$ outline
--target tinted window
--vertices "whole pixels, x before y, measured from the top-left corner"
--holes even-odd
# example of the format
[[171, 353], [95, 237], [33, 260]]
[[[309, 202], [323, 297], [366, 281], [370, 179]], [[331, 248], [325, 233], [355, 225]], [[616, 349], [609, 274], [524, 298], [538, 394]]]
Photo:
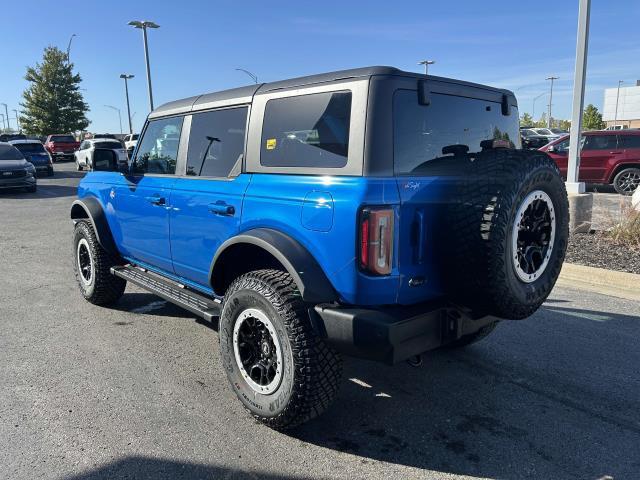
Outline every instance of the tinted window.
[[621, 141], [621, 146], [624, 148], [640, 148], [640, 135], [622, 135], [619, 137]]
[[67, 135], [56, 135], [51, 137], [50, 141], [55, 142], [71, 143], [75, 142], [75, 138], [73, 136]]
[[141, 140], [132, 167], [134, 173], [174, 174], [176, 165], [181, 129], [182, 129], [183, 117], [175, 117], [171, 118], [150, 121]]
[[122, 149], [122, 144], [119, 142], [116, 141], [112, 142], [95, 142], [94, 145], [95, 148], [116, 149]]
[[588, 135], [590, 136], [585, 136], [586, 140], [583, 148], [586, 150], [598, 150], [617, 149], [617, 135]]
[[17, 160], [24, 159], [23, 155], [14, 146], [10, 145], [0, 145], [0, 160]]
[[351, 104], [351, 92], [334, 92], [314, 94], [267, 101], [264, 118], [260, 161], [262, 166], [284, 167], [339, 168], [347, 165]]
[[396, 174], [411, 174], [417, 172], [429, 162], [441, 158], [447, 153], [473, 153], [482, 151], [480, 143], [485, 140], [501, 140], [505, 146], [520, 147], [520, 138], [518, 130], [518, 112], [514, 107], [510, 116], [504, 116], [501, 112], [501, 104], [483, 100], [431, 93], [429, 106], [419, 105], [417, 91], [399, 90], [394, 95], [393, 113], [394, 117], [394, 169]]
[[566, 137], [566, 139], [558, 143], [554, 144], [554, 147], [557, 152], [564, 152], [569, 150], [570, 143], [570, 139]]
[[207, 112], [193, 115], [189, 142], [186, 174], [196, 176], [227, 177], [242, 154], [244, 150], [245, 129], [246, 125], [247, 108], [244, 107]]
[[42, 153], [42, 154], [46, 153], [44, 146], [40, 143], [27, 143], [23, 144], [19, 144], [13, 145], [24, 154], [38, 154]]

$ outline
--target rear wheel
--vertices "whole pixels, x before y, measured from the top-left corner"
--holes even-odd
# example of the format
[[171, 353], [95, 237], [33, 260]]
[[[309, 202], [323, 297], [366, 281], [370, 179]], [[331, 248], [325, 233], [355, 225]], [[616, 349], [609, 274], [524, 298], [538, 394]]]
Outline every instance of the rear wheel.
[[123, 295], [126, 285], [126, 281], [110, 273], [110, 268], [118, 263], [116, 259], [105, 250], [98, 242], [92, 225], [85, 220], [81, 220], [75, 225], [73, 241], [74, 265], [75, 273], [79, 288], [85, 299], [96, 305], [106, 305], [114, 303]]
[[312, 329], [308, 313], [294, 282], [288, 273], [276, 270], [259, 270], [241, 276], [232, 283], [226, 294], [220, 321], [220, 347], [223, 366], [233, 390], [243, 405], [256, 419], [274, 429], [287, 429], [300, 424], [318, 415], [328, 407], [337, 394], [342, 370], [340, 357]]
[[632, 195], [640, 185], [640, 168], [625, 168], [618, 173], [614, 178], [613, 185], [617, 193], [627, 196]]

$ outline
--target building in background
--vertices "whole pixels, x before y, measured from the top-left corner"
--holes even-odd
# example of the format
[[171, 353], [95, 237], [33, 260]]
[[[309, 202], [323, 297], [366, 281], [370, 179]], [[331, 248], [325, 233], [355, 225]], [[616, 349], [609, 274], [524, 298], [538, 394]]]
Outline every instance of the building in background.
[[[624, 128], [640, 128], [640, 80], [638, 80], [635, 86], [620, 86], [618, 98], [618, 87], [605, 89], [603, 113], [603, 118], [608, 128], [616, 125], [620, 125]], [[618, 104], [616, 118], [616, 99]]]

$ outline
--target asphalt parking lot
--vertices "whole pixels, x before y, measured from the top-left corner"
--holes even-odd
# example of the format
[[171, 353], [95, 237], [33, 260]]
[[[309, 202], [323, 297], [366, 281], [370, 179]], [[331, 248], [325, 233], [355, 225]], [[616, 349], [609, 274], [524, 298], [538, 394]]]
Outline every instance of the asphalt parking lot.
[[463, 351], [440, 351], [428, 354], [421, 369], [402, 364], [392, 367], [347, 359], [342, 391], [333, 407], [322, 417], [288, 434], [277, 433], [250, 420], [229, 388], [219, 363], [216, 326], [197, 320], [190, 314], [132, 286], [114, 309], [99, 308], [81, 300], [71, 267], [71, 223], [67, 216], [80, 176], [73, 163], [56, 164], [56, 177], [40, 179], [37, 194], [0, 192], [0, 477], [13, 479], [184, 478], [465, 478], [469, 477], [595, 479], [609, 475], [616, 479], [640, 478], [640, 317], [637, 303], [559, 287], [535, 316], [523, 322], [504, 322], [488, 339]]

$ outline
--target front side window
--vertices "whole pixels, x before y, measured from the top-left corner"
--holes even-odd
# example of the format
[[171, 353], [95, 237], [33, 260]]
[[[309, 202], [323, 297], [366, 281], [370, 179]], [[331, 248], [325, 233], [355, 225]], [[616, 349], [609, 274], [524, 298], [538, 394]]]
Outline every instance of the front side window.
[[142, 174], [146, 173], [161, 174], [174, 174], [176, 166], [178, 150], [183, 121], [183, 117], [168, 118], [150, 121], [145, 131], [132, 164], [132, 173]]
[[244, 146], [247, 112], [247, 107], [241, 107], [207, 112], [193, 115], [192, 119], [187, 158], [187, 166], [186, 175], [193, 176], [228, 177], [236, 163], [240, 160], [244, 150]]
[[556, 152], [568, 152], [570, 144], [570, 139], [568, 138], [554, 145], [554, 147]]
[[598, 150], [617, 149], [617, 135], [590, 135], [585, 137], [584, 150]]
[[321, 93], [269, 100], [266, 105], [263, 126], [260, 162], [262, 166], [279, 167], [340, 168], [347, 164], [352, 98], [351, 91]]
[[445, 160], [453, 156], [462, 155], [480, 152], [483, 148], [481, 143], [486, 140], [497, 141], [511, 148], [520, 147], [520, 141], [517, 110], [514, 106], [510, 116], [502, 115], [500, 103], [477, 99], [434, 93], [429, 95], [430, 105], [419, 105], [417, 91], [409, 90], [399, 90], [394, 94], [393, 105], [394, 125], [393, 129], [394, 141], [394, 170], [397, 175], [410, 175], [418, 173], [435, 160]]

